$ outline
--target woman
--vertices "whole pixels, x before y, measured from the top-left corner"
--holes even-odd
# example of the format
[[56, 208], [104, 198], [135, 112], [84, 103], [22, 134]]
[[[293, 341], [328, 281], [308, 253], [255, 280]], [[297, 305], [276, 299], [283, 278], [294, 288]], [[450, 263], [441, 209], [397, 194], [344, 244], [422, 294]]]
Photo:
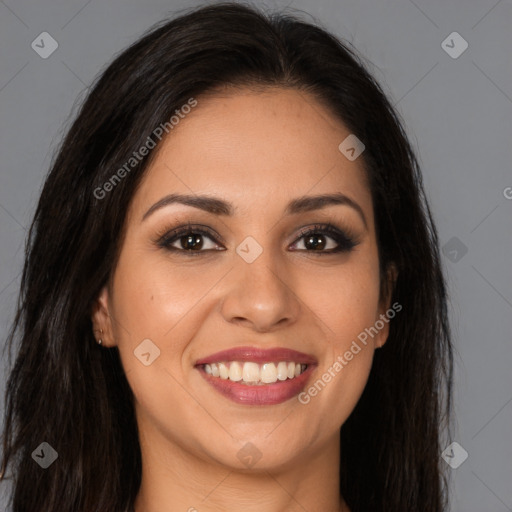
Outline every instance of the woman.
[[438, 512], [446, 509], [446, 486], [440, 459], [442, 429], [450, 413], [451, 351], [444, 279], [439, 259], [437, 234], [423, 189], [419, 166], [396, 113], [354, 50], [320, 28], [286, 15], [267, 16], [238, 4], [220, 4], [191, 11], [154, 29], [116, 58], [95, 84], [68, 133], [46, 179], [29, 236], [19, 305], [8, 343], [19, 340], [16, 360], [7, 384], [2, 473], [13, 462], [13, 512], [212, 510], [405, 511]]

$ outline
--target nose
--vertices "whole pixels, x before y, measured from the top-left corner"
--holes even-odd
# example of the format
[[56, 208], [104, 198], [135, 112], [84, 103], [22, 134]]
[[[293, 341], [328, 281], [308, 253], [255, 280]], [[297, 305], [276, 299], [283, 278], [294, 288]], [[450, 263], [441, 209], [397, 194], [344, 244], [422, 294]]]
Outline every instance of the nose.
[[297, 322], [301, 309], [301, 303], [295, 292], [292, 274], [286, 271], [285, 264], [276, 260], [270, 252], [264, 251], [253, 263], [248, 263], [239, 257], [230, 273], [230, 284], [227, 289], [222, 305], [221, 311], [224, 318], [227, 322], [244, 325], [256, 332], [271, 332]]

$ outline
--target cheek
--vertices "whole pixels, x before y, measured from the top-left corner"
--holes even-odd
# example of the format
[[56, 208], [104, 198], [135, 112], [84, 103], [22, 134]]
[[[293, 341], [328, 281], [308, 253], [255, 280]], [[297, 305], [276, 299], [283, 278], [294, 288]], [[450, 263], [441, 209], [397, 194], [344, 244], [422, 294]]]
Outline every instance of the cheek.
[[173, 424], [173, 431], [177, 438], [187, 439], [187, 429], [195, 419], [204, 417], [204, 412], [185, 389], [183, 382], [184, 378], [182, 365], [183, 353], [197, 326], [201, 309], [199, 300], [211, 286], [204, 277], [200, 280], [194, 272], [182, 273], [176, 270], [169, 271], [170, 264], [164, 266], [157, 262], [141, 265], [142, 258], [125, 256], [118, 264], [114, 278], [115, 294], [111, 303], [115, 339], [117, 343], [122, 364], [130, 387], [134, 395], [139, 419], [147, 430], [156, 427], [163, 431]]
[[329, 269], [329, 272], [317, 272], [312, 279], [310, 271], [308, 277], [299, 277], [297, 282], [301, 282], [298, 293], [319, 320], [326, 340], [337, 354], [345, 352], [353, 340], [368, 327], [373, 326], [379, 314], [380, 283], [377, 257], [367, 257], [361, 253], [336, 269]]
[[375, 323], [378, 317], [379, 293], [379, 277], [377, 259], [372, 259], [349, 266], [339, 268], [339, 272], [330, 274], [328, 279], [319, 275], [315, 276], [314, 286], [310, 285], [302, 295], [313, 311], [315, 316], [321, 320], [323, 335], [319, 343], [325, 344], [324, 359], [310, 385], [299, 399], [305, 406], [315, 409], [317, 414], [325, 419], [325, 427], [335, 429], [344, 423], [356, 405], [365, 387], [371, 370], [374, 352], [374, 338], [368, 334], [369, 330]]
[[[336, 358], [323, 373], [318, 375], [306, 390], [311, 406], [318, 411], [318, 416], [323, 418], [323, 428], [329, 431], [337, 430], [344, 424], [356, 406], [365, 388], [371, 369], [374, 350], [369, 346], [361, 346], [355, 355], [349, 350]], [[348, 353], [352, 354], [349, 361], [347, 357]], [[303, 396], [301, 401], [305, 401]]]
[[[125, 338], [126, 331], [130, 332], [132, 338], [151, 337], [162, 339], [167, 335], [185, 318], [191, 314], [196, 306], [216, 281], [216, 277], [210, 272], [184, 265], [178, 265], [161, 258], [149, 261], [141, 255], [139, 259], [134, 256], [126, 258], [118, 264], [114, 281], [115, 296], [113, 302], [113, 312], [126, 328], [120, 332], [121, 339]], [[149, 262], [140, 264], [145, 260]]]
[[165, 396], [179, 396], [182, 390], [178, 383], [183, 381], [187, 370], [185, 353], [190, 342], [207, 317], [209, 310], [208, 293], [219, 279], [219, 273], [208, 269], [206, 264], [200, 271], [197, 265], [176, 265], [163, 258], [154, 258], [150, 263], [140, 264], [149, 259], [133, 250], [124, 253], [117, 266], [114, 278], [114, 294], [111, 301], [114, 335], [119, 351], [122, 364], [131, 386], [141, 404]]
[[362, 394], [367, 382], [372, 366], [374, 351], [373, 344], [361, 342], [356, 336], [351, 335], [358, 330], [347, 326], [343, 334], [341, 334], [333, 344], [327, 348], [323, 362], [319, 366], [309, 384], [299, 396], [299, 402], [303, 404], [309, 416], [321, 417], [321, 430], [330, 432], [335, 431], [343, 425], [354, 409]]

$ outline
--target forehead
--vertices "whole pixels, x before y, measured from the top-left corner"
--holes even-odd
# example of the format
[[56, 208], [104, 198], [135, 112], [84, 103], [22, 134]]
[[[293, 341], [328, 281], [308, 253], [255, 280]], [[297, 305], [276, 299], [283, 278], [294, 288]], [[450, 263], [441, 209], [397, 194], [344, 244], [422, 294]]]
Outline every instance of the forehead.
[[343, 123], [310, 95], [302, 91], [274, 88], [262, 91], [244, 90], [227, 93], [219, 93], [197, 98], [197, 106], [187, 114], [180, 116], [179, 122], [162, 142], [154, 159], [147, 171], [134, 200], [134, 208], [138, 211], [167, 193], [208, 194], [224, 197], [235, 204], [235, 213], [254, 213], [253, 208], [271, 208], [299, 196], [338, 192], [348, 195], [358, 202], [365, 211], [371, 212], [372, 205], [362, 158], [351, 161], [342, 154], [337, 146], [351, 134]]

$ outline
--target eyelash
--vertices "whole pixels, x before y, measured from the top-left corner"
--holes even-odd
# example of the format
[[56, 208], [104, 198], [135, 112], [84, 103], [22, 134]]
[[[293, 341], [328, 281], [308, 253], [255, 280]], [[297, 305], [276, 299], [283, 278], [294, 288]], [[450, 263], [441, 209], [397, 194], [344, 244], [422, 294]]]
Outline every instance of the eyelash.
[[[332, 224], [329, 223], [325, 224], [315, 224], [313, 227], [303, 228], [292, 245], [296, 244], [301, 239], [311, 235], [326, 235], [331, 238], [338, 244], [338, 248], [320, 251], [301, 249], [294, 251], [305, 252], [320, 255], [325, 255], [346, 252], [350, 252], [358, 243], [353, 236], [342, 231]], [[204, 226], [188, 224], [170, 231], [166, 229], [163, 234], [158, 234], [156, 238], [156, 245], [162, 248], [175, 253], [184, 253], [184, 255], [194, 257], [206, 252], [210, 252], [217, 249], [200, 250], [196, 251], [172, 247], [171, 244], [183, 237], [187, 235], [194, 234], [209, 237], [213, 242], [218, 243], [216, 239], [216, 234], [208, 228]]]

